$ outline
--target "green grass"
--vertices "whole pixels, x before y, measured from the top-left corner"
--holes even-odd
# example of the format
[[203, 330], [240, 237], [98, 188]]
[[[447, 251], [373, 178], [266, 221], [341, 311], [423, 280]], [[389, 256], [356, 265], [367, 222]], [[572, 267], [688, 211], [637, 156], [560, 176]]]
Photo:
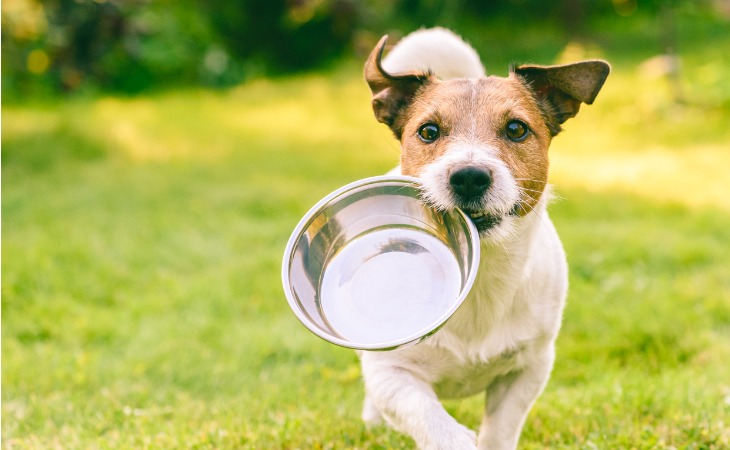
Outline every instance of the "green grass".
[[[287, 237], [303, 213], [323, 195], [349, 181], [389, 170], [399, 156], [388, 130], [374, 122], [358, 67], [346, 65], [330, 73], [273, 81], [261, 80], [226, 92], [180, 91], [129, 99], [111, 97], [4, 106], [2, 137], [2, 442], [4, 448], [412, 448], [412, 440], [384, 428], [366, 430], [358, 419], [362, 394], [359, 367], [353, 352], [327, 344], [307, 332], [289, 311], [280, 287], [280, 260]], [[729, 38], [682, 53], [688, 104], [672, 105], [663, 80], [645, 78], [622, 46], [576, 43], [569, 49], [602, 54], [614, 63], [615, 70], [595, 105], [584, 108], [552, 145], [552, 180], [561, 198], [550, 209], [570, 258], [571, 286], [553, 379], [529, 416], [521, 448], [721, 449], [730, 447], [730, 207], [727, 144], [730, 140]], [[482, 396], [446, 403], [449, 412], [476, 429], [482, 412]]]

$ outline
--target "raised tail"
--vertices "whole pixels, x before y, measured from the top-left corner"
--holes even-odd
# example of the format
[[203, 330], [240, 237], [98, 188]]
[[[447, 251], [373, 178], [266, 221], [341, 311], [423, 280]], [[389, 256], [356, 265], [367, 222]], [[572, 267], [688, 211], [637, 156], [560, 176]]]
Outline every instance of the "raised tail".
[[384, 59], [382, 63], [384, 69], [389, 73], [393, 74], [419, 71], [424, 72], [429, 71], [441, 79], [460, 78], [476, 78], [485, 76], [485, 71], [476, 51], [456, 34], [447, 29], [438, 27], [439, 28], [422, 29], [409, 34], [398, 42]]

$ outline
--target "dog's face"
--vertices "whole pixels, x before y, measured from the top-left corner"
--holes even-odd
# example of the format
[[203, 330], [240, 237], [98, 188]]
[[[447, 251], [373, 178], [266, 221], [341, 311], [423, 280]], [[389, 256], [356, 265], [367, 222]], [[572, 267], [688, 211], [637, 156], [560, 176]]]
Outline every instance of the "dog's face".
[[384, 37], [372, 53], [365, 66], [365, 76], [373, 94], [373, 108], [377, 119], [388, 125], [402, 144], [401, 169], [403, 174], [419, 177], [422, 181], [424, 198], [435, 207], [446, 210], [458, 207], [468, 213], [483, 237], [497, 238], [507, 235], [515, 222], [532, 211], [546, 190], [548, 173], [548, 148], [552, 138], [560, 131], [560, 124], [577, 113], [581, 102], [592, 103], [609, 72], [609, 66], [603, 61], [588, 61], [571, 65], [550, 67], [524, 66], [514, 68], [507, 78], [491, 76], [479, 79], [456, 79], [443, 81], [428, 73], [389, 74], [383, 70], [380, 62], [385, 42]]

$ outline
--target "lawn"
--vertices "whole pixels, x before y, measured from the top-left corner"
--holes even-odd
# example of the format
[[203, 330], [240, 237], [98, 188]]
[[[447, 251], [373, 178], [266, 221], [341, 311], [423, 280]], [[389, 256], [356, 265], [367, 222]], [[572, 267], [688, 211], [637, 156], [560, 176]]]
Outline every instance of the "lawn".
[[[362, 393], [358, 362], [354, 352], [324, 343], [303, 328], [288, 309], [280, 284], [280, 261], [287, 238], [300, 217], [322, 196], [349, 181], [387, 171], [399, 158], [397, 142], [372, 118], [367, 87], [360, 77], [360, 63], [345, 63], [324, 73], [271, 80], [261, 79], [226, 91], [180, 90], [129, 98], [105, 96], [2, 105], [2, 446], [8, 449], [85, 448], [359, 448], [413, 448], [412, 440], [384, 428], [366, 430], [359, 419]], [[652, 49], [630, 47], [640, 30], [601, 35], [589, 42], [566, 42], [546, 36], [536, 54], [519, 55], [541, 63], [601, 55], [613, 63], [614, 71], [594, 106], [584, 107], [552, 146], [551, 179], [560, 198], [549, 208], [569, 256], [571, 285], [553, 378], [529, 416], [520, 448], [639, 449], [721, 449], [730, 447], [730, 248], [730, 37], [697, 20], [680, 27], [684, 104], [674, 104], [667, 82], [644, 64]], [[457, 420], [477, 429], [484, 399], [480, 396], [445, 403]], [[505, 74], [507, 57], [498, 51], [485, 62], [492, 73]], [[715, 35], [712, 46], [700, 44], [704, 35]]]

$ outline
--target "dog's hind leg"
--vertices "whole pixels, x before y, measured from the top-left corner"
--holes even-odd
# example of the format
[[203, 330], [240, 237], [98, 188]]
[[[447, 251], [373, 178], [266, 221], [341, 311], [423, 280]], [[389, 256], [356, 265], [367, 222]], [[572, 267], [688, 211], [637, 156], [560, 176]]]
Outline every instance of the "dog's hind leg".
[[405, 368], [368, 360], [368, 355], [364, 354], [362, 359], [363, 365], [363, 374], [369, 402], [382, 414], [387, 423], [400, 432], [410, 435], [416, 442], [420, 449], [439, 450], [476, 450], [476, 434], [459, 423], [447, 413], [439, 401], [430, 385]]

